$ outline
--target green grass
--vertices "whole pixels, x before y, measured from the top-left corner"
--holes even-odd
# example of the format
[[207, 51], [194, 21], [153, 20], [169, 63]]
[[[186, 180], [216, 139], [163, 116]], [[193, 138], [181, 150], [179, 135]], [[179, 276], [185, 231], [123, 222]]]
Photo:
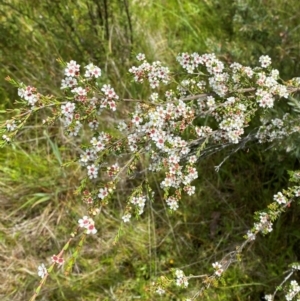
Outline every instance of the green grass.
[[[277, 190], [273, 187], [285, 182], [275, 177], [270, 182], [269, 171], [257, 159], [257, 164], [246, 160], [244, 153], [228, 160], [219, 174], [206, 169], [207, 162], [203, 162], [199, 168], [201, 177], [197, 182], [198, 191], [195, 197], [183, 200], [179, 211], [170, 215], [159, 198], [150, 206], [142, 218], [125, 227], [118, 242], [114, 244], [120, 225], [120, 211], [124, 205], [125, 197], [123, 191], [119, 191], [111, 210], [108, 206], [97, 220], [99, 232], [96, 238], [92, 237], [86, 242], [74, 267], [72, 275], [66, 276], [59, 271], [55, 272], [44, 288], [42, 294], [47, 300], [110, 300], [129, 300], [135, 296], [151, 301], [154, 297], [149, 291], [154, 276], [167, 276], [171, 268], [181, 268], [194, 275], [211, 272], [210, 264], [231, 251], [240, 243], [245, 232], [252, 224], [253, 212], [264, 208], [270, 201]], [[1, 168], [1, 179], [2, 205], [5, 210], [1, 215], [1, 243], [4, 259], [1, 267], [8, 269], [6, 278], [2, 284], [5, 289], [5, 300], [27, 300], [38, 282], [36, 268], [42, 262], [47, 262], [52, 255], [60, 250], [85, 209], [83, 205], [72, 193], [80, 176], [80, 172], [70, 168], [63, 171], [57, 158], [64, 157], [66, 161], [70, 155], [59, 151], [45, 139], [39, 141], [37, 147], [32, 147], [26, 151], [17, 145], [15, 152], [9, 150], [3, 153], [1, 166], [6, 159], [5, 167]], [[205, 300], [245, 300], [259, 295], [260, 291], [271, 289], [281, 280], [280, 275], [289, 263], [296, 260], [293, 246], [298, 240], [297, 233], [289, 223], [290, 219], [297, 219], [297, 207], [285, 217], [278, 221], [274, 232], [268, 237], [259, 239], [242, 257], [242, 261], [231, 268], [226, 274], [224, 283], [209, 291]], [[222, 156], [209, 160], [210, 166], [214, 166]], [[261, 174], [266, 174], [267, 189]], [[77, 246], [75, 240], [68, 254]], [[174, 300], [169, 296], [160, 300]], [[264, 278], [268, 275], [267, 284]], [[251, 153], [247, 156], [257, 156]], [[49, 152], [42, 153], [48, 148]], [[204, 174], [200, 170], [207, 170]]]

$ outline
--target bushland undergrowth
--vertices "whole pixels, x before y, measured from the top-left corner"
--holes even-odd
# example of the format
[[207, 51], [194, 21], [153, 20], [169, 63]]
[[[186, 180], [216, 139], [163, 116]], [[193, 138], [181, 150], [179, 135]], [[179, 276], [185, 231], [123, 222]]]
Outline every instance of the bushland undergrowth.
[[[243, 237], [253, 225], [253, 213], [266, 209], [277, 192], [288, 187], [288, 170], [298, 170], [297, 131], [279, 142], [260, 144], [252, 137], [259, 127], [259, 118], [253, 116], [252, 125], [245, 128], [249, 137], [238, 143], [199, 150], [202, 159], [197, 161], [198, 178], [192, 182], [196, 188], [195, 195], [182, 197], [177, 210], [171, 214], [160, 186], [165, 173], [154, 174], [146, 173], [150, 187], [156, 193], [151, 201], [147, 200], [144, 213], [137, 219], [132, 216], [130, 223], [123, 223], [121, 213], [126, 212], [128, 196], [137, 186], [149, 163], [149, 156], [139, 157], [139, 162], [129, 179], [124, 175], [108, 204], [99, 207], [101, 211], [95, 222], [97, 233], [84, 242], [75, 261], [70, 263], [81, 238], [74, 238], [64, 254], [65, 265], [52, 271], [37, 298], [51, 300], [128, 300], [136, 298], [144, 300], [179, 300], [197, 294], [203, 284], [203, 277], [189, 279], [189, 287], [181, 289], [176, 284], [175, 270], [182, 270], [187, 277], [202, 274], [209, 276], [215, 272], [211, 264], [219, 261], [243, 243]], [[93, 62], [102, 68], [101, 85], [108, 81], [120, 95], [116, 113], [102, 112], [98, 132], [106, 131], [113, 137], [120, 137], [114, 126], [130, 115], [137, 100], [146, 101], [145, 106], [153, 106], [148, 96], [152, 89], [131, 82], [128, 70], [135, 63], [131, 51], [146, 53], [150, 62], [159, 59], [171, 65], [178, 85], [184, 70], [174, 64], [178, 52], [214, 50], [229, 65], [235, 60], [254, 66], [261, 54], [269, 54], [285, 80], [297, 76], [297, 42], [293, 42], [298, 31], [293, 18], [288, 19], [291, 10], [282, 10], [284, 0], [271, 8], [267, 5], [243, 7], [240, 1], [224, 10], [223, 2], [212, 1], [200, 6], [195, 2], [129, 3], [133, 34], [131, 38], [127, 15], [110, 15], [110, 35], [105, 34], [107, 26], [99, 24], [97, 35], [92, 35], [88, 29], [98, 25], [83, 25], [71, 31], [73, 24], [82, 24], [85, 16], [95, 16], [97, 9], [92, 2], [79, 2], [89, 8], [76, 11], [76, 5], [66, 8], [61, 5], [34, 7], [28, 2], [14, 15], [6, 7], [14, 8], [16, 2], [8, 1], [2, 4], [3, 30], [12, 31], [13, 24], [27, 24], [19, 36], [19, 51], [12, 53], [9, 47], [3, 48], [7, 61], [2, 64], [2, 74], [34, 86], [45, 95], [55, 94], [53, 98], [46, 101], [56, 100], [57, 111], [50, 114], [61, 114], [61, 105], [66, 105], [65, 95], [59, 89], [62, 72], [56, 58], [75, 59], [79, 62]], [[1, 219], [2, 288], [4, 300], [29, 300], [38, 285], [37, 267], [43, 262], [49, 268], [53, 254], [58, 254], [75, 230], [77, 221], [88, 210], [79, 194], [73, 193], [87, 173], [75, 162], [80, 153], [77, 142], [82, 140], [87, 147], [90, 130], [86, 129], [75, 137], [69, 137], [59, 123], [42, 123], [51, 111], [47, 109], [30, 117], [25, 126], [19, 129], [10, 146], [1, 149], [1, 202], [4, 209]], [[240, 261], [228, 267], [218, 283], [214, 282], [201, 298], [205, 300], [255, 300], [274, 291], [284, 278], [288, 265], [299, 260], [299, 237], [296, 225], [299, 218], [297, 204], [287, 202], [286, 212], [275, 222], [271, 233], [263, 237], [259, 236], [240, 253]], [[3, 124], [7, 130], [7, 121], [23, 111], [22, 104], [15, 104], [7, 99], [17, 99], [16, 89], [5, 84], [2, 89]], [[259, 110], [259, 114], [266, 112], [269, 118], [282, 118], [287, 111], [297, 120], [297, 90], [293, 90], [288, 101], [275, 102], [275, 108]], [[70, 26], [70, 35], [65, 34], [66, 28], [60, 26], [65, 18], [71, 20], [72, 13], [77, 19], [63, 25]], [[42, 17], [45, 21], [42, 30], [37, 25], [40, 12], [47, 12], [50, 17]], [[84, 36], [88, 31], [91, 36], [80, 50], [74, 44], [83, 44], [80, 35]], [[269, 28], [274, 14], [278, 16], [280, 25]], [[128, 50], [118, 49], [118, 34]], [[247, 22], [245, 31], [238, 31], [240, 21]], [[290, 292], [286, 285], [284, 291], [276, 294], [282, 298]], [[94, 42], [104, 45], [100, 52], [92, 52], [88, 50], [100, 48]], [[264, 19], [259, 15], [262, 10], [268, 12]], [[183, 139], [190, 139], [191, 133], [184, 133]], [[158, 296], [159, 288], [166, 291], [164, 295]], [[233, 27], [223, 27], [230, 19]], [[257, 32], [255, 24], [264, 24]], [[96, 40], [103, 29], [103, 39]], [[20, 112], [6, 111], [18, 107]], [[193, 126], [205, 125], [197, 120]], [[213, 28], [204, 24], [220, 24]], [[169, 287], [167, 278], [175, 282]], [[195, 95], [188, 88], [187, 96]], [[293, 83], [286, 81], [285, 85], [291, 87]], [[111, 6], [110, 14], [117, 11]], [[168, 24], [174, 24], [171, 32]], [[55, 33], [59, 27], [61, 36]], [[2, 41], [2, 45], [9, 45], [7, 41]], [[26, 50], [30, 57], [22, 55]], [[65, 43], [65, 38], [74, 40]], [[297, 272], [292, 275], [297, 281]], [[270, 42], [263, 43], [268, 36]], [[202, 24], [198, 25], [199, 14]], [[43, 108], [38, 100], [37, 107]], [[221, 164], [219, 171], [214, 168]], [[123, 35], [123, 25], [127, 34]], [[212, 121], [212, 127], [218, 124]]]

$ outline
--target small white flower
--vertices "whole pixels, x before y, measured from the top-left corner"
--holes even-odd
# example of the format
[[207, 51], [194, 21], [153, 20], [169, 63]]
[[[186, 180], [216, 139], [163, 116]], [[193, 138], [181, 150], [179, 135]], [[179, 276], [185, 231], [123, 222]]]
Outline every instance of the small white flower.
[[177, 269], [175, 272], [175, 276], [178, 278], [180, 278], [184, 277], [184, 274], [182, 270]]
[[160, 286], [156, 289], [156, 293], [159, 295], [163, 295], [165, 292], [165, 290], [161, 287]]
[[175, 272], [176, 280], [176, 284], [177, 286], [186, 287], [188, 286], [188, 280], [186, 276], [185, 276], [183, 271], [178, 269]]
[[101, 69], [98, 67], [94, 65], [93, 64], [93, 63], [88, 64], [90, 65], [85, 66], [86, 71], [84, 76], [88, 78], [94, 77], [97, 78], [101, 76]]
[[48, 273], [46, 268], [44, 264], [41, 264], [38, 268], [38, 276], [42, 278], [44, 278]]
[[87, 216], [82, 217], [84, 218], [78, 220], [79, 227], [86, 228], [87, 230], [86, 234], [93, 234], [97, 233], [97, 230], [94, 225], [94, 220], [91, 218]]
[[3, 135], [2, 138], [4, 140], [7, 142], [10, 142], [11, 139], [6, 135]]
[[83, 218], [78, 220], [79, 227], [89, 228], [88, 227], [91, 222], [93, 220], [91, 219], [87, 216], [83, 216]]
[[61, 106], [62, 113], [63, 115], [69, 117], [67, 116], [72, 116], [75, 109], [75, 104], [70, 102], [65, 103], [67, 104]]
[[300, 270], [300, 265], [298, 264], [293, 264], [292, 267], [294, 270]]
[[15, 121], [13, 120], [8, 120], [6, 123], [6, 127], [8, 131], [14, 131], [16, 128], [17, 127]]
[[123, 131], [127, 129], [127, 126], [125, 122], [123, 121], [121, 121], [118, 125], [117, 127], [119, 131]]
[[273, 301], [273, 297], [270, 293], [269, 295], [265, 295], [264, 298], [266, 301]]
[[145, 60], [145, 55], [141, 53], [140, 53], [136, 56], [137, 60], [141, 61], [144, 60]]
[[287, 202], [287, 200], [285, 196], [280, 192], [278, 192], [278, 193], [274, 195], [274, 200], [279, 204], [286, 204]]
[[97, 177], [99, 168], [93, 164], [88, 166], [87, 167], [88, 175], [90, 179], [98, 178]]
[[152, 93], [150, 96], [151, 101], [156, 101], [158, 98], [158, 93]]
[[172, 196], [170, 197], [166, 200], [167, 204], [171, 210], [176, 211], [178, 209], [179, 205], [178, 204], [178, 200], [174, 197]]
[[87, 93], [86, 89], [85, 89], [81, 87], [77, 87], [72, 90], [70, 91], [78, 95], [82, 96], [86, 96], [87, 94]]
[[99, 125], [99, 122], [96, 120], [91, 120], [93, 121], [89, 122], [89, 124], [88, 124], [91, 129], [97, 129]]
[[130, 221], [131, 215], [132, 214], [129, 213], [125, 214], [122, 218], [123, 222], [126, 223]]
[[100, 188], [99, 191], [98, 197], [103, 200], [107, 195], [108, 197], [108, 190], [105, 186], [104, 188]]
[[212, 265], [215, 270], [215, 276], [216, 274], [219, 278], [221, 276], [224, 270], [223, 271], [222, 265], [218, 262], [213, 263]]
[[80, 65], [75, 62], [77, 61], [71, 60], [68, 64], [67, 62], [67, 67], [65, 69], [65, 74], [67, 77], [71, 77], [78, 76], [79, 74]]
[[215, 104], [215, 100], [214, 97], [210, 96], [208, 96], [207, 99], [207, 106], [210, 108], [214, 108]]
[[88, 225], [87, 230], [87, 234], [96, 234], [97, 232], [97, 230], [94, 225], [94, 221]]
[[193, 155], [189, 157], [188, 161], [191, 165], [192, 164], [196, 163], [197, 159], [198, 158], [194, 155]]
[[259, 58], [259, 62], [260, 62], [262, 67], [264, 68], [268, 67], [271, 63], [271, 59], [267, 54], [266, 56], [262, 56]]
[[249, 239], [251, 241], [255, 240], [256, 236], [253, 232], [249, 231], [248, 231], [246, 235], [247, 235], [247, 239]]

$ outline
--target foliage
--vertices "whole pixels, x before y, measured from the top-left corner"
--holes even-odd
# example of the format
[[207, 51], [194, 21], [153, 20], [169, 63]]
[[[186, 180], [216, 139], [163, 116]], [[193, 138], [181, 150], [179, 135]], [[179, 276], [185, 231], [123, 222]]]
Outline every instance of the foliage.
[[[62, 94], [60, 89], [61, 69], [55, 58], [74, 59], [86, 64], [91, 61], [102, 69], [102, 77], [92, 89], [98, 89], [108, 82], [118, 91], [120, 98], [145, 100], [145, 108], [152, 105], [149, 99], [150, 88], [130, 82], [128, 70], [133, 64], [131, 52], [144, 51], [151, 62], [158, 59], [169, 64], [174, 71], [174, 88], [182, 80], [184, 72], [174, 62], [179, 51], [214, 51], [229, 64], [236, 61], [253, 67], [260, 55], [269, 54], [285, 80], [297, 75], [299, 56], [297, 10], [298, 1], [248, 2], [246, 7], [242, 1], [153, 1], [128, 2], [130, 16], [124, 8], [127, 1], [79, 1], [75, 2], [53, 1], [2, 1], [1, 6], [1, 73], [3, 78], [8, 75], [17, 80], [16, 85], [22, 82], [35, 86], [45, 96], [40, 102], [49, 105], [48, 109], [32, 112], [21, 129], [21, 124], [13, 144], [1, 151], [1, 200], [5, 209], [1, 217], [1, 252], [4, 256], [3, 267], [6, 271], [1, 293], [8, 301], [29, 299], [37, 285], [37, 267], [41, 261], [50, 263], [52, 254], [58, 254], [69, 240], [71, 232], [76, 233], [76, 222], [86, 211], [79, 194], [73, 195], [80, 181], [85, 175], [74, 160], [79, 152], [77, 142], [81, 140], [88, 146], [89, 129], [73, 141], [57, 122], [41, 123], [50, 115], [60, 114], [60, 107], [72, 94]], [[189, 288], [181, 290], [173, 286], [167, 290], [167, 297], [159, 297], [154, 292], [152, 284], [154, 280], [166, 287], [176, 279], [175, 269], [183, 270], [186, 276], [213, 272], [212, 264], [243, 245], [243, 237], [253, 224], [253, 213], [267, 208], [275, 193], [289, 186], [286, 170], [297, 170], [299, 156], [297, 131], [281, 140], [274, 140], [268, 144], [258, 144], [253, 134], [261, 123], [253, 113], [250, 125], [244, 129], [247, 138], [236, 145], [225, 145], [209, 148], [207, 142], [194, 147], [194, 152], [203, 155], [196, 165], [200, 175], [194, 182], [197, 189], [195, 195], [183, 198], [177, 211], [170, 214], [159, 188], [164, 174], [148, 175], [148, 182], [155, 194], [153, 201], [146, 204], [145, 213], [129, 225], [123, 224], [119, 214], [126, 209], [126, 195], [140, 183], [140, 176], [150, 161], [148, 156], [140, 155], [131, 161], [138, 164], [129, 177], [122, 176], [120, 185], [94, 222], [98, 231], [95, 238], [90, 237], [78, 248], [81, 239], [74, 237], [64, 254], [73, 265], [66, 264], [59, 270], [54, 269], [39, 295], [46, 300], [130, 300], [136, 297], [146, 300], [156, 298], [176, 300], [187, 294], [197, 293], [204, 278], [190, 278]], [[228, 269], [219, 282], [213, 281], [209, 290], [202, 292], [205, 300], [217, 300], [257, 298], [261, 292], [272, 292], [281, 281], [288, 264], [299, 260], [298, 243], [299, 237], [295, 223], [299, 217], [297, 203], [293, 201], [275, 224], [272, 233], [265, 237], [257, 237], [253, 245], [247, 245], [248, 252], [237, 252], [238, 263]], [[264, 113], [269, 120], [283, 117], [286, 112], [290, 113], [287, 130], [296, 126], [298, 99], [297, 94], [289, 96], [291, 107], [281, 100], [270, 110], [258, 109], [257, 115]], [[114, 125], [132, 113], [134, 101], [119, 104], [113, 119], [107, 111], [101, 117], [99, 131], [106, 131], [113, 137], [121, 137]], [[7, 128], [6, 120], [24, 112], [24, 103], [13, 103], [8, 99], [16, 99], [16, 89], [4, 83], [1, 89], [1, 110], [18, 108], [19, 112], [8, 111], [2, 120]], [[219, 125], [211, 119], [195, 121], [194, 125]], [[278, 133], [278, 129], [271, 121], [265, 124], [268, 133]], [[110, 7], [106, 19], [98, 18], [97, 11], [104, 12], [105, 2]], [[294, 87], [298, 82], [280, 82]], [[183, 138], [190, 139], [192, 133], [185, 132]], [[188, 95], [197, 93], [189, 86]], [[219, 165], [220, 169], [217, 174], [213, 167]], [[280, 21], [274, 25], [274, 15]], [[54, 101], [56, 112], [50, 109]], [[270, 142], [273, 136], [265, 135]], [[277, 210], [273, 207], [266, 210]]]
[[280, 70], [283, 78], [287, 79], [298, 76], [299, 64], [299, 37], [300, 29], [298, 20], [300, 12], [294, 9], [299, 5], [298, 1], [287, 1], [283, 0], [275, 1], [262, 1], [256, 0], [246, 1], [242, 0], [230, 1], [225, 1], [213, 0], [209, 2], [219, 15], [221, 20], [222, 28], [227, 33], [226, 38], [219, 41], [220, 36], [212, 37], [208, 44], [212, 51], [222, 55], [226, 54], [227, 59], [231, 61], [237, 61], [247, 64], [253, 64], [258, 56], [268, 53], [274, 61], [274, 67]]

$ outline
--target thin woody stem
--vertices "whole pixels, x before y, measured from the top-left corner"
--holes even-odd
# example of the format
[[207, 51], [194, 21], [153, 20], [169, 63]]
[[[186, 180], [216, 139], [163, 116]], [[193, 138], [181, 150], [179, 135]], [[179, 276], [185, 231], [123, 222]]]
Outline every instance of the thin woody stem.
[[[39, 285], [36, 289], [33, 295], [29, 301], [34, 301], [38, 295], [44, 284], [45, 284], [50, 272], [51, 272], [55, 265], [55, 261], [48, 269], [47, 272], [40, 282]], [[58, 257], [62, 257], [63, 253], [68, 249], [69, 245], [73, 239], [72, 237], [71, 237], [64, 246], [58, 255]], [[48, 272], [49, 270], [49, 274]]]

